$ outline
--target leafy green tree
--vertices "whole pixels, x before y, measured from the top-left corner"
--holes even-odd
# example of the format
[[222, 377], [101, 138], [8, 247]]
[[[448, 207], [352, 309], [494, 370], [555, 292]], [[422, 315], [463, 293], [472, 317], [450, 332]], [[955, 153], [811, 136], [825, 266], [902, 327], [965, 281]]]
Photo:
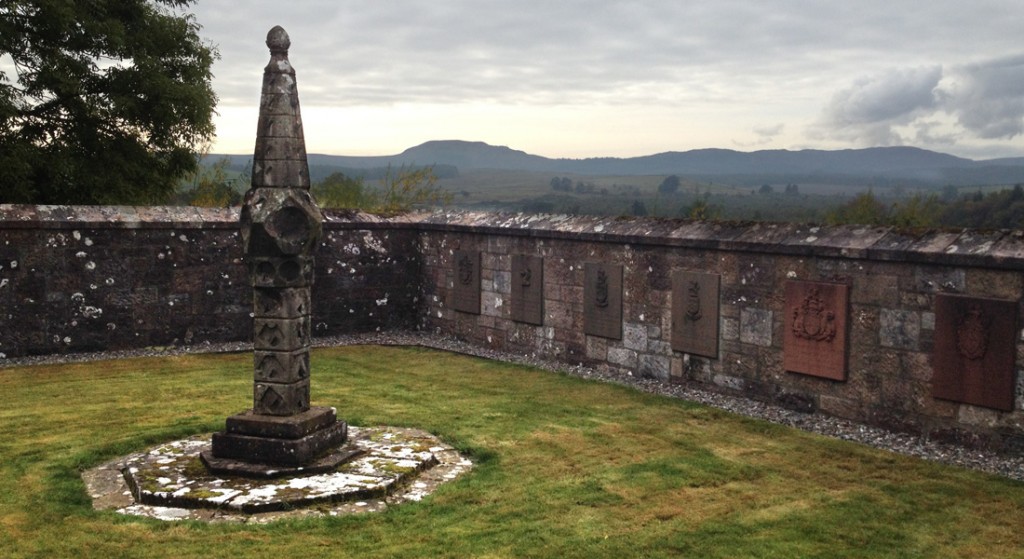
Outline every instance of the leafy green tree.
[[321, 207], [328, 208], [369, 208], [376, 204], [374, 198], [365, 186], [363, 179], [351, 177], [339, 172], [334, 172], [312, 186], [311, 191]]
[[939, 226], [941, 222], [941, 217], [945, 206], [936, 194], [932, 194], [925, 196], [919, 193], [907, 199], [893, 208], [888, 220], [889, 224], [901, 227], [924, 228], [930, 228]]
[[681, 216], [696, 220], [711, 220], [718, 219], [721, 213], [721, 209], [715, 206], [710, 203], [710, 196], [706, 193], [705, 195], [697, 197], [692, 204], [683, 207], [680, 211]]
[[196, 153], [214, 133], [212, 117], [217, 98], [212, 88], [211, 65], [218, 55], [215, 48], [199, 39], [200, 26], [192, 15], [180, 12], [194, 0], [5, 0], [0, 3], [0, 58], [14, 65], [0, 75], [0, 202], [66, 204], [154, 203], [168, 201], [180, 179], [197, 168]]
[[826, 220], [829, 224], [851, 224], [876, 225], [888, 223], [888, 208], [870, 191], [859, 194], [850, 201], [827, 213]]
[[675, 175], [670, 175], [664, 179], [658, 188], [658, 192], [662, 194], [675, 194], [679, 189], [681, 180]]
[[437, 185], [437, 177], [430, 166], [417, 168], [406, 166], [400, 167], [397, 171], [389, 166], [381, 185], [380, 200], [374, 209], [384, 213], [394, 213], [408, 211], [417, 206], [432, 206], [451, 203], [452, 195]]
[[176, 202], [180, 204], [202, 207], [227, 207], [240, 205], [243, 197], [242, 193], [248, 186], [248, 176], [251, 172], [232, 173], [230, 169], [230, 161], [228, 157], [223, 157], [209, 166], [200, 165], [198, 169], [191, 174], [188, 183], [190, 187], [176, 195]]

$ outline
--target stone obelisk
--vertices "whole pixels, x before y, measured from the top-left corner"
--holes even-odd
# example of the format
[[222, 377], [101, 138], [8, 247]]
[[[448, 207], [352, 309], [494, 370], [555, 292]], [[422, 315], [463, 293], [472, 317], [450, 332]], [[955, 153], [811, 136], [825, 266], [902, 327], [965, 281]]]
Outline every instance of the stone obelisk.
[[334, 408], [310, 406], [310, 377], [311, 287], [313, 280], [313, 253], [322, 235], [322, 213], [309, 192], [309, 173], [294, 70], [288, 61], [289, 37], [279, 25], [270, 30], [266, 40], [272, 57], [264, 72], [251, 185], [245, 197], [240, 220], [243, 249], [253, 288], [254, 324], [254, 377], [252, 409], [227, 418], [225, 432], [213, 434], [212, 451], [201, 455], [208, 468], [214, 471], [255, 476], [284, 475], [296, 469], [331, 468], [350, 457], [341, 447], [347, 438], [347, 423], [338, 420]]

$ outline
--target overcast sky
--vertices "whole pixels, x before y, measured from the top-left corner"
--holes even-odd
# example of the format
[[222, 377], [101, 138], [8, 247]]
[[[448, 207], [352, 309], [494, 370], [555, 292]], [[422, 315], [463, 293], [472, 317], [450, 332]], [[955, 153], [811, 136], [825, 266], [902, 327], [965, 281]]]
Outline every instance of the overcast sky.
[[201, 35], [219, 48], [221, 58], [214, 66], [219, 115], [216, 153], [252, 152], [262, 71], [270, 57], [264, 43], [268, 29], [281, 24], [291, 36], [290, 60], [296, 69], [308, 152], [348, 155], [390, 155], [428, 140], [453, 139], [487, 142], [550, 157], [630, 156], [713, 147], [751, 151], [761, 149], [835, 149], [895, 145], [912, 145], [976, 159], [1024, 155], [1024, 3], [1020, 0], [863, 0], [704, 0], [591, 1], [573, 0], [386, 0], [367, 2], [344, 0], [198, 0], [192, 9], [203, 29]]

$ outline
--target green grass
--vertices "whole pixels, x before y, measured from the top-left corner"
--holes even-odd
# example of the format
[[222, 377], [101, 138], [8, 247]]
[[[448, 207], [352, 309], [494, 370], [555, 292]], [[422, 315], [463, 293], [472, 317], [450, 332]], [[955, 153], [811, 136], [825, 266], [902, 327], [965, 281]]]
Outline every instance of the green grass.
[[251, 357], [243, 354], [198, 356], [0, 369], [0, 426], [0, 557], [685, 557], [1024, 557], [1024, 484], [903, 457], [624, 388], [464, 356], [413, 348], [349, 347], [315, 351], [313, 362], [313, 404], [338, 406], [340, 415], [353, 423], [424, 427], [471, 455], [478, 467], [421, 502], [402, 505], [380, 514], [286, 521], [264, 526], [166, 522], [93, 511], [78, 473], [100, 462], [163, 441], [221, 428], [225, 417], [249, 406]]

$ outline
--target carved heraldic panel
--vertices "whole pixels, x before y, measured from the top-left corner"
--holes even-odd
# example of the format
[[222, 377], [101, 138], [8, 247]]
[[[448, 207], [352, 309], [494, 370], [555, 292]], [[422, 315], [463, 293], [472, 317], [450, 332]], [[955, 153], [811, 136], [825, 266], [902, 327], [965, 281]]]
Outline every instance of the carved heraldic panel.
[[543, 265], [543, 259], [537, 256], [519, 255], [513, 255], [512, 259], [510, 301], [511, 307], [511, 317], [514, 321], [537, 325], [543, 325], [543, 286], [544, 282]]
[[481, 257], [479, 251], [467, 251], [459, 250], [454, 252], [453, 308], [458, 311], [474, 314], [480, 314], [481, 289], [480, 284], [480, 265]]
[[622, 338], [622, 298], [623, 266], [600, 263], [586, 263], [585, 268], [584, 305], [584, 330], [586, 334], [617, 340]]
[[785, 288], [784, 366], [787, 371], [841, 381], [846, 380], [847, 368], [847, 326], [849, 286], [844, 284], [824, 282], [788, 281]]
[[936, 322], [934, 356], [933, 397], [1007, 411], [1014, 408], [1014, 364], [1016, 356], [1015, 343], [1018, 303], [1013, 301], [938, 294], [935, 303]]
[[673, 350], [713, 358], [718, 358], [720, 275], [687, 271], [676, 271], [672, 277], [672, 338], [671, 342]]

